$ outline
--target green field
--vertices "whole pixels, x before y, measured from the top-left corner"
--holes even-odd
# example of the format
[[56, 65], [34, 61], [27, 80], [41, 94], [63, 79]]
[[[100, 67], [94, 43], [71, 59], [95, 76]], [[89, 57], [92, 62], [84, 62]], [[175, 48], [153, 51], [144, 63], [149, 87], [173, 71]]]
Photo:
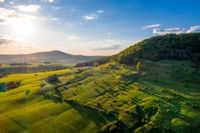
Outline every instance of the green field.
[[[191, 62], [181, 61], [165, 61], [156, 62], [146, 61], [137, 66], [128, 66], [119, 64], [115, 62], [88, 69], [69, 69], [56, 71], [27, 74], [13, 74], [0, 79], [0, 83], [7, 83], [11, 81], [19, 81], [22, 83], [17, 88], [0, 93], [0, 132], [41, 132], [45, 133], [56, 132], [109, 132], [115, 132], [119, 131], [128, 132], [181, 132], [197, 131], [200, 123], [200, 109], [199, 111], [200, 97], [199, 85], [200, 79], [200, 72], [193, 68]], [[48, 77], [57, 73], [58, 79], [56, 82], [50, 83], [47, 80]]]

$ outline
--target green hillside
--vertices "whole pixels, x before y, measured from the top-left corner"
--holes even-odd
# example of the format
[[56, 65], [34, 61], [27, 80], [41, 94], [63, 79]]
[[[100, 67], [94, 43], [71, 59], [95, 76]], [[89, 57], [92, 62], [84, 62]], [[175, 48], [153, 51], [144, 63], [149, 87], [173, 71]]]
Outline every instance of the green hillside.
[[171, 34], [160, 36], [153, 37], [140, 42], [128, 48], [121, 52], [116, 56], [116, 60], [120, 62], [120, 63], [129, 64], [134, 64], [139, 59], [151, 60], [156, 61], [165, 59], [180, 60], [190, 60], [196, 63], [200, 61], [200, 33], [193, 33], [189, 34], [178, 34], [180, 35]]
[[[182, 35], [168, 35], [150, 38], [139, 43], [121, 52], [111, 61], [103, 65], [95, 66], [91, 68], [76, 68], [54, 71], [26, 74], [13, 74], [0, 78], [0, 132], [10, 133], [15, 132], [33, 132], [51, 133], [55, 132], [84, 133], [104, 132], [121, 133], [133, 133], [131, 132], [142, 133], [148, 132], [155, 133], [173, 133], [171, 132], [179, 133], [200, 132], [200, 92], [199, 88], [200, 78], [200, 73], [197, 61], [199, 61], [198, 55], [200, 51], [199, 49], [200, 43], [200, 34], [184, 34]], [[169, 52], [182, 51], [183, 54], [174, 54], [173, 59], [171, 54], [160, 57], [165, 50]], [[171, 43], [175, 38], [179, 38], [179, 42]], [[151, 58], [153, 54], [156, 54], [155, 58]], [[159, 47], [159, 43], [164, 45]], [[192, 57], [187, 54], [192, 54]]]

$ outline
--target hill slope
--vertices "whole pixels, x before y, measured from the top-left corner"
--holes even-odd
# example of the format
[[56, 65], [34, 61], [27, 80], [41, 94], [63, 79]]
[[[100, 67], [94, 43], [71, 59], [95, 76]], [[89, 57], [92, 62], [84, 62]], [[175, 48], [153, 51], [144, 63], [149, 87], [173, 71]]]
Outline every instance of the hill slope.
[[91, 68], [77, 69], [71, 69], [41, 73], [25, 74], [14, 74], [0, 79], [0, 102], [1, 106], [0, 111], [0, 132], [42, 132], [46, 133], [61, 132], [80, 132], [91, 133], [95, 132], [130, 133], [134, 132], [139, 133], [149, 133], [172, 132], [179, 133], [200, 132], [199, 128], [200, 122], [200, 92], [199, 88], [200, 76], [199, 68], [194, 67], [194, 63], [190, 58], [182, 60], [168, 59], [156, 61], [144, 59], [136, 60], [135, 65], [125, 64], [116, 59], [122, 59], [121, 54], [126, 52], [125, 51], [116, 56], [115, 60], [103, 65]]
[[59, 51], [49, 51], [47, 52], [40, 52], [31, 54], [17, 55], [0, 55], [0, 62], [15, 63], [33, 63], [49, 62], [60, 63], [77, 63], [89, 61], [91, 60], [100, 58], [100, 56], [91, 56], [73, 55], [69, 54]]
[[166, 59], [179, 60], [190, 60], [197, 63], [200, 61], [200, 33], [192, 33], [190, 34], [178, 34], [180, 35], [171, 34], [160, 36], [153, 37], [140, 42], [128, 48], [121, 52], [116, 56], [116, 60], [121, 63], [126, 64], [134, 64], [137, 59], [152, 60], [154, 61]]

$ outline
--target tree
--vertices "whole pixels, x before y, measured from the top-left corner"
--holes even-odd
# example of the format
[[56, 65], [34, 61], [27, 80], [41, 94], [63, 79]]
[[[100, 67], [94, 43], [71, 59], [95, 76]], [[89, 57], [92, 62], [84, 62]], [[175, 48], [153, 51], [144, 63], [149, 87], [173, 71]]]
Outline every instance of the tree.
[[3, 78], [4, 77], [3, 74], [0, 74], [0, 78]]
[[15, 83], [17, 82], [12, 81], [7, 83], [8, 89], [8, 90], [17, 88], [19, 86]]
[[49, 76], [47, 79], [48, 82], [50, 83], [54, 83], [59, 81], [58, 78], [59, 77], [55, 74], [56, 75]]
[[96, 62], [94, 65], [96, 67], [100, 65]]
[[7, 90], [7, 85], [5, 83], [1, 83], [0, 86], [0, 92], [3, 92]]
[[139, 62], [137, 62], [136, 66], [136, 70], [141, 70], [142, 68], [142, 64], [139, 60]]

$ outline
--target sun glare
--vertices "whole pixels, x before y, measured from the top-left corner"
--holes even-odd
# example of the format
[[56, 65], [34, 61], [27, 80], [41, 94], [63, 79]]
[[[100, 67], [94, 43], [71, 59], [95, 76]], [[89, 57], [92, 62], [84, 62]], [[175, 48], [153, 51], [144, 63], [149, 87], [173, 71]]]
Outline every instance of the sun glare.
[[34, 29], [34, 25], [33, 24], [30, 20], [22, 19], [16, 19], [18, 20], [14, 20], [11, 25], [12, 29], [16, 35], [25, 37], [27, 36], [31, 36], [29, 35], [33, 34]]

